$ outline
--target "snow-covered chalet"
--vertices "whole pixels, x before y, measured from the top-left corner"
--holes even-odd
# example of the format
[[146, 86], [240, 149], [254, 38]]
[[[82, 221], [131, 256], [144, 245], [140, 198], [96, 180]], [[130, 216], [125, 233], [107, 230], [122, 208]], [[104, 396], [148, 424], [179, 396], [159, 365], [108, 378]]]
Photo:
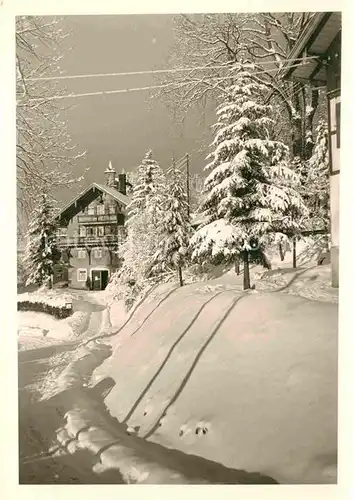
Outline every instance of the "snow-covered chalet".
[[54, 282], [68, 282], [69, 287], [80, 289], [89, 287], [95, 290], [103, 290], [106, 286], [112, 273], [119, 267], [120, 263], [116, 251], [126, 236], [124, 226], [126, 215], [126, 208], [130, 200], [126, 190], [127, 186], [126, 177], [124, 173], [118, 175], [110, 163], [109, 167], [105, 170], [106, 184], [93, 183], [61, 210], [57, 216], [58, 226], [57, 243], [62, 253], [62, 264], [56, 267]]

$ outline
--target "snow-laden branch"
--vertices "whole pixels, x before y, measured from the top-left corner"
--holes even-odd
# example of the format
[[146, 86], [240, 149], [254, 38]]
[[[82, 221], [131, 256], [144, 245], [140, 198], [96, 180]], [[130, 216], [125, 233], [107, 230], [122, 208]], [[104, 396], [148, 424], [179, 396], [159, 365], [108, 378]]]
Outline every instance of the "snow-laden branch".
[[67, 35], [62, 29], [60, 20], [53, 18], [30, 16], [18, 16], [16, 20], [16, 71], [17, 125], [17, 149], [16, 153], [18, 172], [18, 198], [20, 207], [25, 208], [28, 213], [33, 207], [34, 196], [42, 190], [51, 191], [62, 185], [68, 185], [75, 177], [72, 173], [72, 168], [82, 155], [73, 144], [64, 119], [63, 110], [50, 98], [54, 95], [64, 94], [66, 90], [51, 82], [39, 82], [32, 79], [47, 76], [51, 76], [60, 70], [59, 63], [61, 57], [58, 52], [59, 47]]

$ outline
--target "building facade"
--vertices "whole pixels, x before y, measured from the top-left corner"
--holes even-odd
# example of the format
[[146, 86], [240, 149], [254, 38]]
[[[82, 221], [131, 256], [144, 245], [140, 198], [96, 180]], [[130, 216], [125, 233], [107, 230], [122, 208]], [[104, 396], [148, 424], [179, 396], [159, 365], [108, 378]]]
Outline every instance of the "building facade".
[[62, 263], [55, 269], [54, 282], [67, 281], [70, 288], [83, 289], [104, 290], [111, 276], [121, 265], [116, 251], [125, 239], [125, 228], [126, 208], [130, 200], [126, 193], [126, 179], [125, 174], [120, 174], [117, 179], [116, 173], [110, 164], [106, 172], [106, 185], [93, 183], [82, 193], [61, 210], [57, 218], [59, 227], [57, 237], [57, 243], [62, 253]]
[[311, 82], [315, 87], [325, 85], [327, 90], [330, 169], [330, 199], [331, 221], [331, 251], [332, 287], [339, 287], [339, 194], [340, 166], [340, 118], [341, 96], [341, 12], [325, 12], [323, 13], [316, 13], [305, 29], [300, 39], [289, 56], [288, 68], [285, 68], [285, 78], [293, 78], [300, 81]]

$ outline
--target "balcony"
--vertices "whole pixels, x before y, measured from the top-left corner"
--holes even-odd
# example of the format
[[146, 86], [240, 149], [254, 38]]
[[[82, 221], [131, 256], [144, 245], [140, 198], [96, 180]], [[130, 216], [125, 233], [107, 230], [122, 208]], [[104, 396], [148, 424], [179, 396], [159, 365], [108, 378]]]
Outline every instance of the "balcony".
[[117, 215], [118, 214], [106, 214], [102, 215], [78, 215], [78, 223], [81, 224], [106, 223], [117, 224], [123, 224], [124, 222], [125, 221], [121, 222], [121, 214]]
[[72, 237], [66, 236], [57, 236], [57, 244], [59, 248], [64, 249], [68, 248], [93, 247], [98, 247], [102, 246], [112, 248], [117, 247], [124, 239], [123, 234], [118, 235], [112, 234], [114, 235], [96, 236], [76, 236]]

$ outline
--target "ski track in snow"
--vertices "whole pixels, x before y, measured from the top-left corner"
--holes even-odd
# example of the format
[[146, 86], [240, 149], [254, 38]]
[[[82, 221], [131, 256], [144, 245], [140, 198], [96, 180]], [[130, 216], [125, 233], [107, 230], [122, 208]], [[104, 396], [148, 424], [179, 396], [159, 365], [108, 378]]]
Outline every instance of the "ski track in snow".
[[[24, 387], [20, 387], [20, 394], [26, 393], [25, 399], [30, 394], [30, 402], [45, 401], [52, 397], [59, 395], [57, 385], [59, 377], [67, 366], [74, 360], [78, 360], [77, 356], [78, 352], [76, 348], [84, 339], [85, 345], [90, 342], [95, 341], [96, 337], [101, 337], [100, 333], [105, 331], [104, 316], [103, 312], [106, 308], [93, 297], [91, 297], [91, 301], [85, 300], [87, 294], [77, 294], [75, 301], [77, 310], [82, 311], [86, 314], [85, 330], [69, 344], [63, 339], [61, 342], [54, 338], [50, 338], [50, 330], [46, 337], [42, 337], [27, 335], [19, 335], [19, 351], [27, 350], [27, 359], [21, 363], [27, 370], [34, 363], [43, 368], [41, 375], [28, 382]], [[311, 289], [310, 285], [304, 293], [301, 280], [293, 286], [289, 286], [289, 282], [280, 279], [276, 276], [268, 280], [264, 280], [261, 284], [262, 291], [270, 292], [277, 291], [280, 285], [285, 287], [287, 293], [301, 294], [306, 293], [314, 300], [321, 299], [321, 295]], [[214, 297], [224, 292], [231, 291], [241, 291], [240, 285], [232, 285], [228, 282], [215, 281], [213, 284], [198, 283], [196, 286], [192, 285], [200, 296], [211, 293], [215, 294]], [[134, 473], [133, 467], [127, 474], [127, 481], [119, 480], [119, 474], [116, 470], [115, 478], [111, 478], [112, 482], [150, 482], [145, 464], [144, 459], [139, 458], [140, 466]], [[152, 435], [159, 425], [163, 423], [164, 417], [170, 407], [173, 404], [174, 398], [170, 398], [166, 402], [165, 409], [155, 421], [152, 427], [150, 427], [146, 436]], [[206, 434], [210, 431], [211, 423], [203, 420], [196, 423], [195, 429], [192, 432], [201, 436]], [[53, 348], [47, 357], [42, 359], [31, 359], [31, 350], [41, 350], [41, 348]], [[175, 481], [184, 484], [194, 481], [180, 475], [172, 470], [168, 470], [167, 475], [171, 477], [176, 476]], [[109, 461], [114, 461], [112, 453], [120, 453], [121, 445], [115, 445], [109, 445]], [[128, 416], [129, 418], [142, 400], [145, 394], [142, 395], [131, 408]], [[31, 426], [28, 422], [29, 427], [26, 432], [29, 440], [33, 439], [33, 431]], [[103, 472], [110, 470], [110, 466], [107, 466], [96, 464], [96, 471], [101, 467]], [[192, 431], [182, 426], [180, 430], [181, 436]], [[92, 428], [89, 426], [85, 431], [84, 427], [80, 432], [84, 435]], [[134, 427], [127, 434], [132, 434], [132, 438], [137, 433]], [[77, 435], [73, 444], [73, 449], [77, 447], [78, 437]], [[127, 452], [127, 457], [131, 455], [128, 444]], [[311, 286], [311, 274], [308, 281]], [[206, 341], [205, 348], [209, 344], [209, 340]], [[179, 392], [178, 390], [174, 397], [178, 397]], [[155, 446], [151, 442], [145, 444]], [[186, 383], [189, 377], [184, 377]], [[156, 465], [154, 465], [152, 470], [156, 470]], [[241, 275], [238, 280], [243, 280]], [[321, 286], [316, 287], [321, 291]], [[87, 352], [82, 356], [87, 357]], [[324, 293], [326, 300], [326, 289]], [[97, 345], [96, 342], [90, 345]], [[108, 327], [110, 322], [108, 318]], [[139, 325], [137, 330], [141, 329]], [[149, 321], [153, 322], [153, 318]], [[158, 473], [156, 477], [160, 477]], [[26, 363], [29, 364], [26, 368]]]

